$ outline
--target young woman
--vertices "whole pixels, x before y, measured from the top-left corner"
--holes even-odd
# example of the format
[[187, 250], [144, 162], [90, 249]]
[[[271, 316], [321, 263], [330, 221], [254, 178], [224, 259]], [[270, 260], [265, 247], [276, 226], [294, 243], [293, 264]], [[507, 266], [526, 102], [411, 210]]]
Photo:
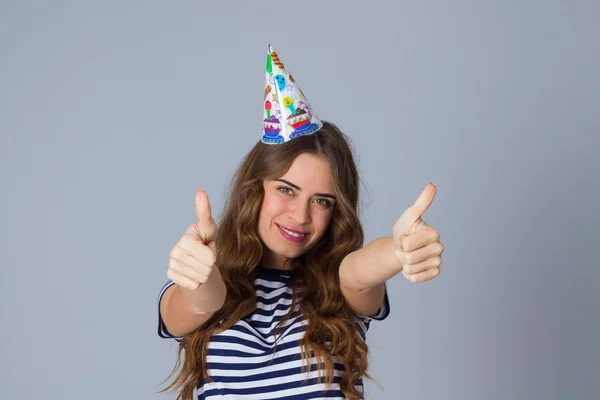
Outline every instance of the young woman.
[[[421, 216], [434, 199], [435, 185], [429, 184], [415, 204], [404, 213], [393, 227], [392, 236], [377, 239], [363, 247], [363, 230], [358, 216], [359, 178], [347, 137], [332, 123], [318, 121], [311, 112], [316, 131], [295, 136], [284, 133], [284, 142], [274, 144], [263, 137], [246, 156], [235, 174], [220, 223], [215, 225], [206, 192], [196, 192], [197, 221], [190, 226], [171, 252], [167, 275], [169, 279], [159, 295], [159, 336], [180, 341], [178, 360], [173, 372], [180, 369], [176, 379], [166, 390], [180, 390], [178, 399], [225, 397], [235, 399], [312, 399], [316, 398], [359, 399], [363, 397], [363, 376], [369, 377], [365, 336], [371, 320], [382, 320], [390, 313], [385, 281], [401, 271], [412, 282], [426, 281], [438, 275], [443, 250], [437, 230], [426, 225]], [[293, 82], [287, 71], [283, 76]]]

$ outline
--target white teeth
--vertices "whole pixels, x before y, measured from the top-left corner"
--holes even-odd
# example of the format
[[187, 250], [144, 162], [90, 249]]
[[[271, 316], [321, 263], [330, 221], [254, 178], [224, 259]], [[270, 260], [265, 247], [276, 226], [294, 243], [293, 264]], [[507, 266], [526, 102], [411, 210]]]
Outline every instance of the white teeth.
[[300, 234], [293, 232], [290, 231], [280, 226], [281, 229], [285, 232], [291, 236], [298, 237], [302, 237], [306, 235], [304, 234]]

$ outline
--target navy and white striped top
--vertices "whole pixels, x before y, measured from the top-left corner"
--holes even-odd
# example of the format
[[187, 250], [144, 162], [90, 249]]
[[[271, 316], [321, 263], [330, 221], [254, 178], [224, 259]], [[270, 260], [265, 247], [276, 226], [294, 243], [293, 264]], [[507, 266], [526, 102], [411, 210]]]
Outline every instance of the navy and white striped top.
[[[273, 331], [279, 321], [290, 311], [292, 295], [292, 291], [288, 283], [291, 272], [287, 271], [257, 267], [254, 284], [257, 300], [257, 307], [255, 311], [242, 319], [229, 329], [212, 336], [208, 345], [207, 366], [213, 382], [199, 382], [194, 395], [198, 400], [217, 397], [233, 399], [315, 399], [319, 398], [338, 399], [346, 399], [338, 386], [344, 369], [342, 360], [335, 357], [334, 385], [330, 386], [317, 382], [318, 373], [315, 367], [315, 357], [311, 360], [313, 367], [308, 376], [302, 369], [302, 360], [300, 343], [306, 328], [306, 318], [299, 313], [299, 308], [297, 304], [291, 318], [279, 329], [276, 341]], [[370, 317], [360, 316], [356, 322], [358, 333], [364, 341], [371, 319], [384, 320], [389, 314], [389, 300], [386, 292], [383, 304], [377, 313]], [[168, 332], [160, 316], [160, 307], [158, 333], [161, 338], [181, 339]], [[161, 290], [158, 303], [167, 288], [175, 283], [168, 281]], [[359, 388], [363, 389], [362, 381]]]

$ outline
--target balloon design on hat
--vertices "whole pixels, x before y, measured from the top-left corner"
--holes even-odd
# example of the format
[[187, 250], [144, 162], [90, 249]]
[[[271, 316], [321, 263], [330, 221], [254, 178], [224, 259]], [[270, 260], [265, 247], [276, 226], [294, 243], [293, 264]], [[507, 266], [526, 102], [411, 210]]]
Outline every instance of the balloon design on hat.
[[266, 77], [264, 97], [264, 113], [262, 142], [268, 144], [281, 144], [300, 136], [312, 134], [322, 127], [322, 122], [318, 119], [294, 78], [288, 72], [273, 47], [269, 45], [266, 67]]

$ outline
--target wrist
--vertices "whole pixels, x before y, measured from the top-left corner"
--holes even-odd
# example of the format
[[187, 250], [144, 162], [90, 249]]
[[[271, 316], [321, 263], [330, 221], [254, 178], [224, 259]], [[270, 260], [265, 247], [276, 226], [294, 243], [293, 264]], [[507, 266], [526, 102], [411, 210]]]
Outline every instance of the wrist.
[[[193, 300], [189, 297], [190, 292], [194, 292], [199, 289], [197, 289], [192, 291], [188, 289], [182, 287], [178, 285], [179, 290], [181, 294], [183, 301], [188, 309], [188, 310], [194, 314], [201, 315], [207, 314], [208, 312], [198, 307]], [[199, 287], [203, 285], [201, 283]]]
[[186, 301], [187, 304], [190, 310], [195, 314], [200, 315], [204, 315], [209, 313], [210, 312], [203, 311], [201, 310], [193, 304]]

